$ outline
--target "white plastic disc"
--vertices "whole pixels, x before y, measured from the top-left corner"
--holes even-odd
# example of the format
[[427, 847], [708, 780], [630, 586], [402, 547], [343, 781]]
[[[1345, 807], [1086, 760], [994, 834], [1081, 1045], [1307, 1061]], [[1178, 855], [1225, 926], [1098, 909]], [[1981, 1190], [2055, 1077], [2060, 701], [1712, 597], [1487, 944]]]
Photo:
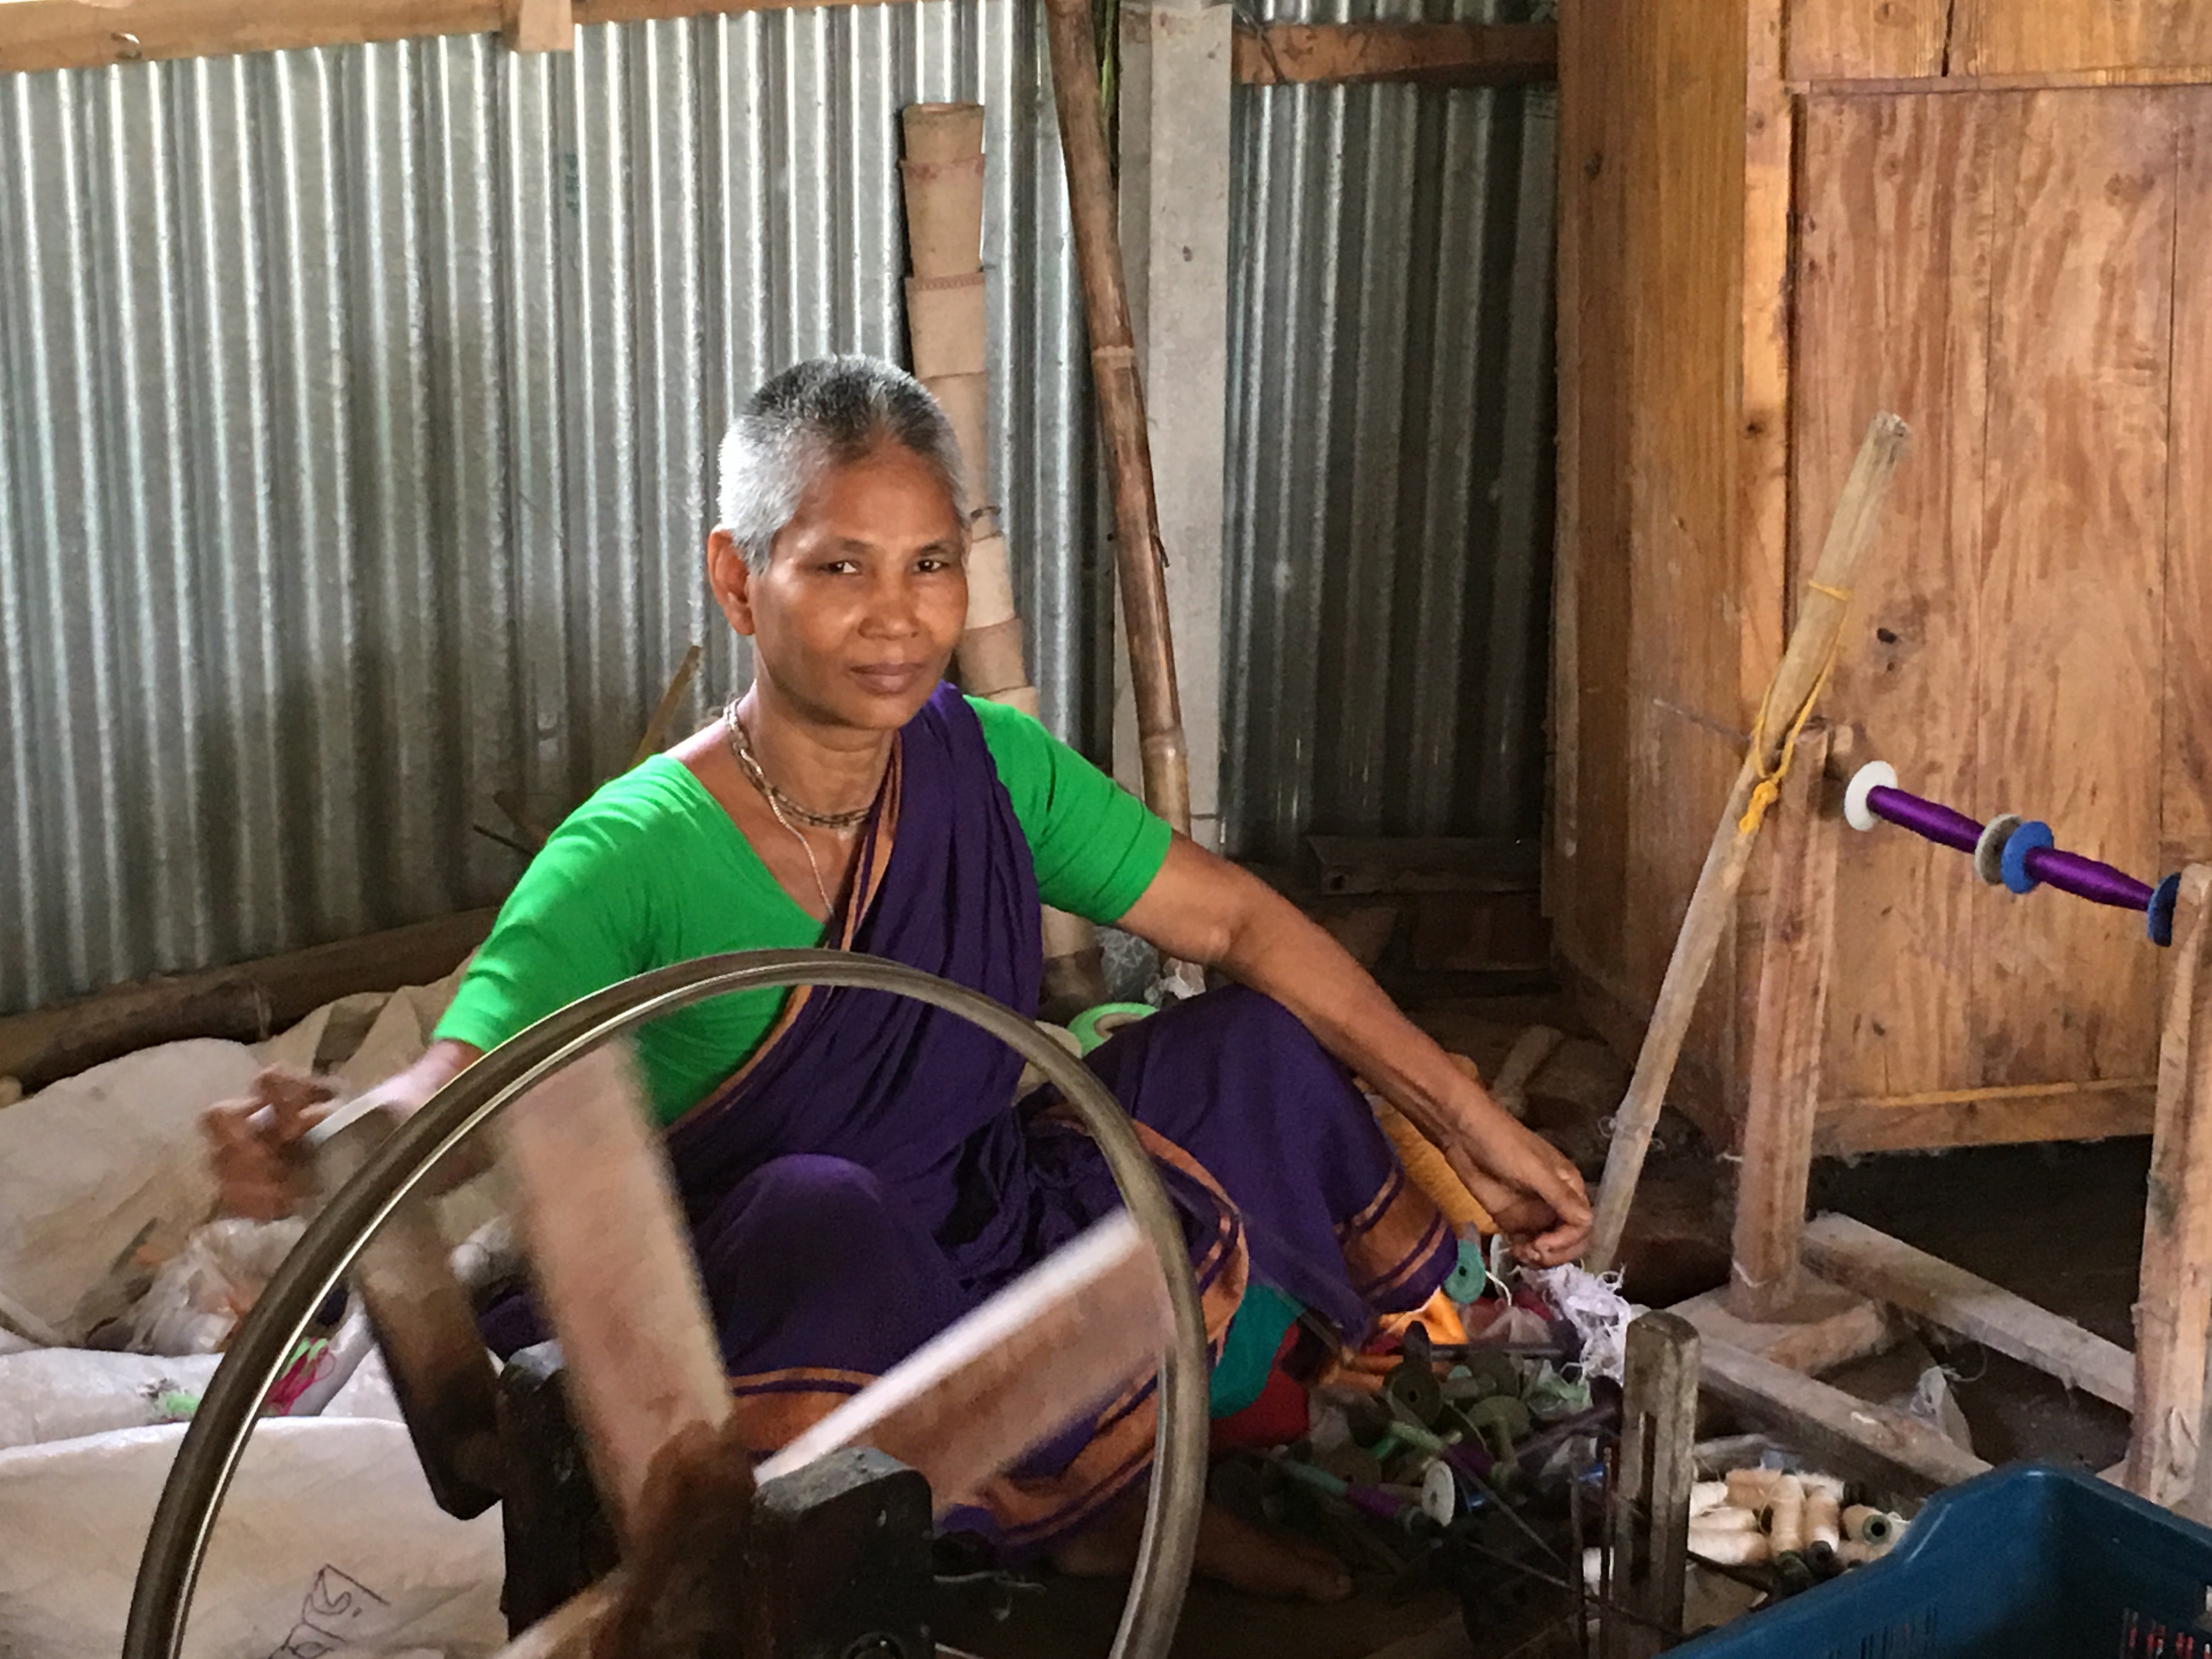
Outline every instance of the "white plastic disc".
[[1421, 1502], [1422, 1511], [1440, 1526], [1449, 1526], [1457, 1516], [1457, 1490], [1452, 1470], [1441, 1460], [1430, 1466], [1423, 1480]]
[[1875, 760], [1857, 769], [1847, 786], [1844, 806], [1845, 819], [1855, 830], [1869, 831], [1883, 821], [1871, 811], [1868, 799], [1874, 787], [1898, 788], [1899, 778], [1893, 767], [1887, 763]]

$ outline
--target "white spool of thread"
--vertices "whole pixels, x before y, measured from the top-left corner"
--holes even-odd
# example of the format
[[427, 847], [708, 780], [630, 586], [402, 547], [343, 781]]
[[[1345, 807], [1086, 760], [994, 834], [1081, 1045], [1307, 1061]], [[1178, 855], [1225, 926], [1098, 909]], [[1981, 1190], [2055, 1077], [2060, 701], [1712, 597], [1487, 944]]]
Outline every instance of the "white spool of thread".
[[1762, 1563], [1771, 1559], [1773, 1548], [1768, 1537], [1753, 1528], [1748, 1530], [1720, 1530], [1705, 1526], [1701, 1521], [1689, 1528], [1687, 1547], [1692, 1554], [1722, 1565], [1745, 1565]]
[[1802, 1550], [1805, 1541], [1806, 1495], [1802, 1483], [1793, 1475], [1785, 1475], [1775, 1484], [1770, 1506], [1768, 1533], [1773, 1552], [1778, 1555]]
[[1860, 768], [1851, 777], [1846, 789], [1844, 805], [1845, 819], [1854, 830], [1871, 831], [1882, 821], [1871, 809], [1869, 797], [1875, 787], [1899, 788], [1899, 777], [1893, 768], [1885, 762], [1873, 761]]

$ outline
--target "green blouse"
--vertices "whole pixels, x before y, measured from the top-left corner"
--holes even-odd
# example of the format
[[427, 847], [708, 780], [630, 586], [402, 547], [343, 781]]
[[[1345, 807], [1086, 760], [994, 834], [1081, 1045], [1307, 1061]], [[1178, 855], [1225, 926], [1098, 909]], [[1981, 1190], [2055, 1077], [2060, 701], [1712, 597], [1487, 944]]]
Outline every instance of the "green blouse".
[[[566, 1004], [641, 972], [705, 955], [750, 949], [809, 947], [820, 944], [822, 927], [784, 891], [724, 809], [682, 763], [661, 755], [606, 784], [564, 821], [517, 884], [439, 1025], [436, 1035], [488, 1050]], [[969, 698], [1030, 850], [1043, 902], [1104, 924], [1118, 921], [1146, 890], [1166, 860], [1170, 828], [1102, 772], [1018, 709]], [[660, 1122], [672, 1123], [744, 1062], [774, 1023], [787, 992], [738, 992], [672, 1014], [641, 1029], [635, 1043], [650, 1099]]]

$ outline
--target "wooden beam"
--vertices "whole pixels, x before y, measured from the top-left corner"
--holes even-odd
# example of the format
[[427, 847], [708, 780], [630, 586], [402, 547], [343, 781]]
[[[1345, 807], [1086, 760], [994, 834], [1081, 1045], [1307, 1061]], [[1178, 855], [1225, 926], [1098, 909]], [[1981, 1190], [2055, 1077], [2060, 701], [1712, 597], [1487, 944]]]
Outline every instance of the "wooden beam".
[[1867, 1401], [1708, 1336], [1701, 1345], [1701, 1372], [1705, 1389], [1744, 1417], [1781, 1431], [1818, 1465], [1899, 1483], [1908, 1489], [1923, 1490], [1956, 1484], [1986, 1472], [1990, 1466], [1914, 1417]]
[[28, 1091], [154, 1043], [201, 1037], [260, 1042], [331, 1000], [349, 994], [434, 982], [449, 974], [487, 935], [497, 913], [489, 908], [232, 966], [124, 985], [82, 999], [0, 1018], [0, 1075], [16, 1077]]
[[1739, 1317], [1753, 1321], [1778, 1319], [1796, 1297], [1817, 1112], [1833, 929], [1839, 817], [1823, 812], [1829, 732], [1825, 723], [1814, 722], [1801, 735], [1780, 800], [1769, 856], [1774, 875], [1760, 961], [1733, 1237], [1730, 1308]]
[[2169, 1507], [2188, 1499], [2194, 1487], [2205, 1403], [2208, 1345], [2212, 1345], [2212, 975], [2205, 963], [2212, 951], [2212, 866], [2191, 864], [2182, 875], [2168, 1000], [2160, 1046], [2158, 1097], [2135, 1324], [2135, 1421], [2125, 1484], [2138, 1495]]
[[1534, 890], [1540, 883], [1540, 854], [1537, 842], [1516, 838], [1371, 837], [1316, 835], [1305, 838], [1310, 878], [1322, 893], [1333, 896], [1389, 893], [1517, 893]]
[[206, 57], [301, 46], [341, 45], [422, 35], [495, 32], [501, 25], [500, 0], [357, 0], [335, 7], [322, 0], [130, 0], [122, 4], [101, 4], [94, 0], [21, 0], [8, 8], [5, 29], [0, 29], [0, 71], [23, 71], [101, 66], [146, 59]]
[[[574, 52], [575, 21], [572, 0], [503, 0], [503, 34], [509, 49], [518, 52]], [[696, 663], [699, 647], [694, 645], [654, 720], [661, 721]], [[647, 753], [658, 747], [650, 727], [644, 747]]]
[[2060, 1140], [2081, 1140], [2149, 1133], [2153, 1128], [2154, 1087], [2148, 1079], [2129, 1079], [2014, 1088], [1996, 1087], [1936, 1096], [1832, 1103], [1824, 1106], [1815, 1129], [1815, 1152], [1826, 1156]]
[[2212, 64], [2170, 66], [2136, 66], [1980, 75], [1851, 79], [1794, 79], [1788, 83], [1791, 91], [1816, 98], [1914, 96], [1929, 94], [2057, 90], [2184, 85], [2212, 85]]
[[[0, 29], [0, 73], [96, 67], [144, 60], [197, 58], [410, 38], [503, 32], [514, 0], [354, 0], [338, 6], [320, 0], [16, 0], [4, 7], [5, 27]], [[573, 21], [576, 25], [807, 8], [826, 0], [573, 0]], [[839, 3], [877, 3], [879, 0], [839, 0]]]
[[1902, 1335], [1900, 1322], [1887, 1306], [1808, 1276], [1795, 1303], [1771, 1322], [1746, 1322], [1730, 1311], [1725, 1290], [1708, 1292], [1675, 1305], [1671, 1310], [1690, 1322], [1704, 1339], [1739, 1348], [1792, 1370], [1814, 1375], [1857, 1359], [1887, 1352]]
[[2072, 1389], [2079, 1389], [2125, 1409], [2133, 1409], [2135, 1360], [2130, 1352], [1974, 1274], [1841, 1214], [1822, 1215], [1803, 1231], [1803, 1259], [1814, 1273], [1849, 1290], [1893, 1305], [2043, 1370]]
[[1234, 78], [1240, 83], [1261, 86], [1394, 82], [1455, 85], [1508, 84], [1557, 78], [1559, 60], [1558, 27], [1553, 24], [1382, 23], [1249, 25], [1239, 21], [1232, 56]]
[[1644, 1659], [1662, 1650], [1658, 1630], [1678, 1630], [1683, 1623], [1689, 1510], [1695, 1471], [1700, 1338], [1694, 1328], [1674, 1314], [1661, 1311], [1639, 1316], [1627, 1328], [1618, 1490], [1620, 1502], [1613, 1516], [1613, 1595], [1652, 1623], [1616, 1632], [1607, 1658]]

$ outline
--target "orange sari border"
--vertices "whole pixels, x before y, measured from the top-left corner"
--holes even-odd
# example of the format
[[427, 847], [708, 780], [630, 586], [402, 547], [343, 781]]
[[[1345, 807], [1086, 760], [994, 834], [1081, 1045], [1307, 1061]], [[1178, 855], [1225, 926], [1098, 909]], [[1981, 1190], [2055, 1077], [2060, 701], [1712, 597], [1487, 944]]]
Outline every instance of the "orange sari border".
[[[988, 1510], [1008, 1543], [1018, 1547], [1036, 1545], [1078, 1528], [1119, 1498], [1149, 1465], [1158, 1430], [1157, 1375], [1147, 1375], [1098, 1413], [1096, 1430], [1061, 1473], [1048, 1477], [997, 1476], [961, 1502]], [[732, 1378], [732, 1419], [739, 1439], [756, 1456], [763, 1457], [798, 1437], [875, 1378], [865, 1374], [834, 1369], [789, 1368]], [[1249, 1268], [1240, 1228], [1237, 1228], [1217, 1272], [1200, 1292], [1210, 1352], [1215, 1358], [1245, 1288]]]

